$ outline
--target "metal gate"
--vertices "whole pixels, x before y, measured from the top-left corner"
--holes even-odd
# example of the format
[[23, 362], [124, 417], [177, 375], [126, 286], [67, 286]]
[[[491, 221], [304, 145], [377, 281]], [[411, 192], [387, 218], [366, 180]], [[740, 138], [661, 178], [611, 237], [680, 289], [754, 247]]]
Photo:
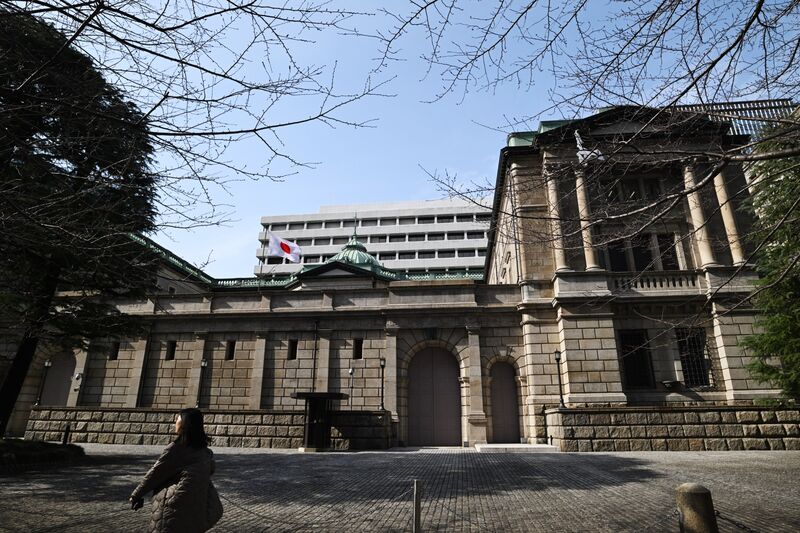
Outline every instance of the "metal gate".
[[502, 362], [493, 364], [490, 371], [491, 382], [492, 442], [499, 443], [520, 443], [518, 396], [514, 369], [512, 365]]
[[429, 348], [418, 352], [411, 361], [408, 371], [408, 446], [461, 446], [461, 406], [458, 362], [453, 355], [443, 349]]

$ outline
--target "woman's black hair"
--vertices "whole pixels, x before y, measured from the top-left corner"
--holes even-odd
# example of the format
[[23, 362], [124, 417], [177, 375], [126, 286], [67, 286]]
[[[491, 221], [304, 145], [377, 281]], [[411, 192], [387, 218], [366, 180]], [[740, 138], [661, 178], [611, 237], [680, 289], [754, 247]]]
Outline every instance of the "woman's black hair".
[[178, 415], [181, 420], [181, 428], [174, 442], [193, 448], [204, 448], [208, 446], [210, 440], [204, 431], [203, 422], [203, 414], [199, 409], [193, 408], [188, 408], [180, 411]]

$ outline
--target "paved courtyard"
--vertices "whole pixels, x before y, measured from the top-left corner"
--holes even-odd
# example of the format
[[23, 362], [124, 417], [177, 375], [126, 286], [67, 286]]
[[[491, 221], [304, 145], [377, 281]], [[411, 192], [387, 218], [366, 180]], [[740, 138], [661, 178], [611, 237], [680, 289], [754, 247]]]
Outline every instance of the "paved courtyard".
[[[678, 531], [674, 507], [674, 488], [685, 481], [699, 482], [711, 489], [720, 517], [721, 531], [800, 532], [800, 452], [696, 452], [585, 454], [497, 454], [444, 448], [401, 451], [304, 455], [288, 451], [218, 449], [215, 482], [223, 498], [226, 513], [214, 531], [410, 531], [412, 516], [412, 480], [418, 479], [423, 487], [422, 524], [425, 531]], [[125, 498], [156, 457], [161, 448], [88, 445], [89, 463], [80, 466], [47, 468], [0, 477], [0, 531], [73, 532], [142, 531], [146, 525], [149, 504], [139, 512], [131, 512]]]

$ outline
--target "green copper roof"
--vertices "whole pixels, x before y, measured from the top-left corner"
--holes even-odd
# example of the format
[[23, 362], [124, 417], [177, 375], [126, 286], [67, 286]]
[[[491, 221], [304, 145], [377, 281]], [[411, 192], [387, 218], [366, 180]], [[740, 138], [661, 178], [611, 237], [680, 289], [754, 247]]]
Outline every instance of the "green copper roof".
[[353, 235], [341, 251], [326, 261], [326, 263], [338, 262], [342, 263], [349, 264], [363, 268], [371, 269], [375, 267], [383, 270], [383, 266], [377, 261], [377, 259], [367, 252], [366, 248], [362, 243], [358, 241], [356, 235]]

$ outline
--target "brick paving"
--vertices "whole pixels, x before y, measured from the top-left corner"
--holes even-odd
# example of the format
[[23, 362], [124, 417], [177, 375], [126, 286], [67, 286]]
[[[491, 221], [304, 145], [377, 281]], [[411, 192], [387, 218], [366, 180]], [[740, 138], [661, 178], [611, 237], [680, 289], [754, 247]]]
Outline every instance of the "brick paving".
[[[678, 531], [674, 511], [674, 487], [686, 481], [700, 482], [710, 488], [720, 514], [756, 532], [800, 531], [800, 452], [672, 452], [585, 454], [514, 454], [482, 453], [456, 448], [306, 455], [287, 451], [218, 448], [215, 482], [224, 499], [225, 515], [214, 531], [410, 531], [412, 516], [412, 479], [419, 479], [423, 487], [422, 522], [424, 531], [604, 531], [608, 532]], [[88, 463], [80, 465], [51, 467], [0, 477], [0, 531], [73, 532], [142, 531], [150, 508], [131, 512], [125, 499], [161, 449], [156, 447], [87, 445]], [[722, 519], [719, 526], [722, 532], [748, 531]]]

